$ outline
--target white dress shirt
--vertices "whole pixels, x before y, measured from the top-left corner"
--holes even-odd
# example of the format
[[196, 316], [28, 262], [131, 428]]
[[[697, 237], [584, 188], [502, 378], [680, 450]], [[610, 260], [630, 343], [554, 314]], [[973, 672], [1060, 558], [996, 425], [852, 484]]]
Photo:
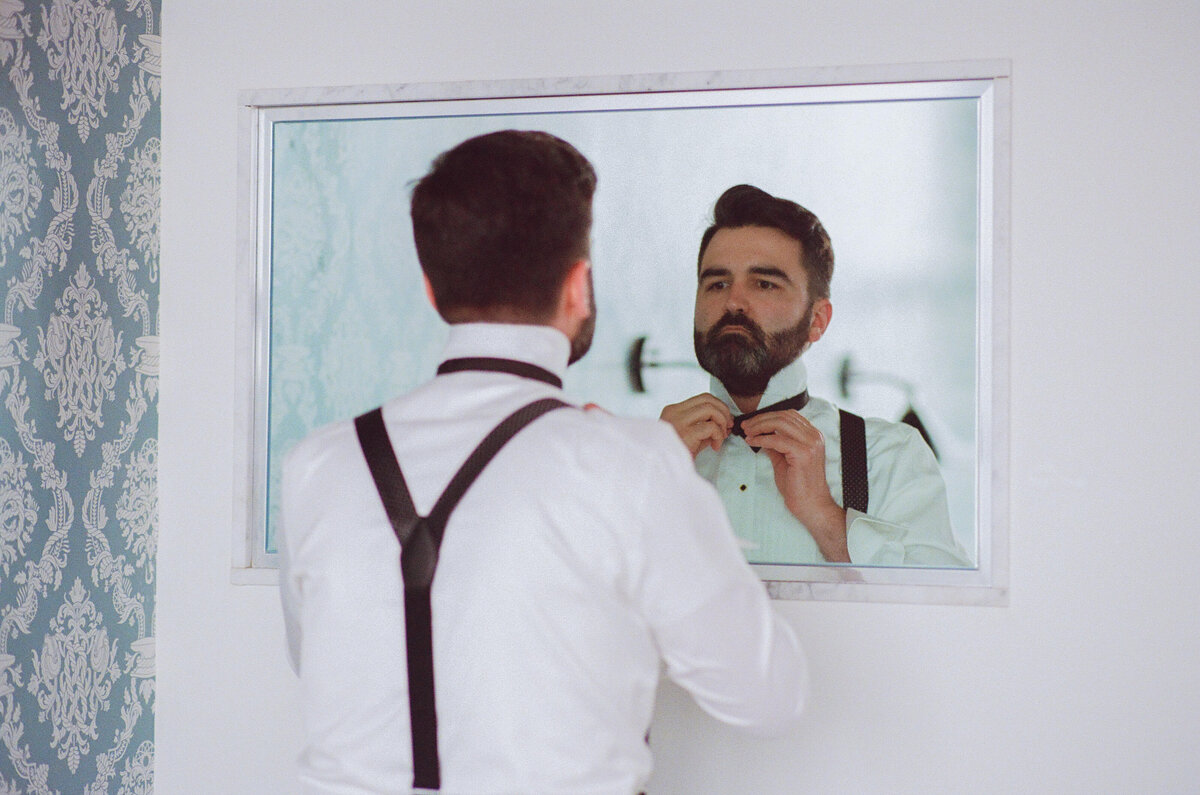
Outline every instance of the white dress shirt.
[[[432, 591], [434, 664], [443, 793], [633, 793], [648, 778], [652, 760], [644, 738], [651, 719], [660, 664], [706, 711], [729, 724], [771, 732], [792, 723], [804, 703], [808, 670], [793, 631], [777, 616], [739, 549], [714, 489], [696, 474], [686, 450], [666, 423], [564, 407], [535, 421], [506, 444], [465, 495], [449, 520]], [[284, 466], [281, 552], [281, 590], [291, 662], [301, 678], [305, 742], [299, 766], [305, 793], [408, 792], [412, 778], [400, 552], [350, 421], [322, 428], [290, 451]], [[418, 512], [425, 516], [468, 454], [505, 416], [536, 399], [563, 394], [550, 385], [504, 373], [463, 372], [444, 375], [384, 405], [383, 416]], [[549, 327], [490, 324], [453, 325], [444, 358], [491, 356], [523, 360], [563, 375], [570, 347], [565, 336]]]
[[[868, 513], [847, 509], [847, 539], [851, 562], [856, 565], [968, 567], [968, 561], [951, 530], [945, 487], [935, 456], [916, 430], [906, 424], [865, 417], [869, 492]], [[773, 465], [765, 452], [755, 453], [743, 438], [730, 435], [717, 452], [706, 446], [695, 458], [696, 469], [705, 478], [715, 484], [750, 563], [817, 564], [825, 562], [810, 532], [787, 508], [775, 482]], [[812, 397], [800, 413], [822, 433], [825, 441], [826, 477], [834, 501], [843, 505], [839, 409], [828, 401]], [[796, 395], [806, 388], [807, 372], [800, 358], [772, 377], [760, 401], [760, 408]], [[714, 377], [710, 389], [737, 416], [740, 412], [726, 388]]]

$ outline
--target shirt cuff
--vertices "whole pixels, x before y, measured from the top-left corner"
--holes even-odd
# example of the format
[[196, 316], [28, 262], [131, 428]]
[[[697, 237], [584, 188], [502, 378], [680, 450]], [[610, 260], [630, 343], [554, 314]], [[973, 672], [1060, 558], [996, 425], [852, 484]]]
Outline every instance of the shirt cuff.
[[903, 527], [871, 517], [864, 513], [855, 509], [846, 509], [847, 546], [851, 562], [856, 565], [897, 566], [903, 565], [905, 552], [901, 541], [904, 532]]

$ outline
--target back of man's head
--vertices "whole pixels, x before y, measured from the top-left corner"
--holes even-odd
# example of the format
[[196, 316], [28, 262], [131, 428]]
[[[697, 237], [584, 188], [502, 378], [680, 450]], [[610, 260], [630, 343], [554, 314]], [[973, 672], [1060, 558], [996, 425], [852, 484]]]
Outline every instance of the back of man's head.
[[540, 323], [553, 317], [565, 275], [574, 263], [588, 257], [592, 199], [597, 177], [588, 160], [568, 143], [547, 133], [509, 130], [471, 138], [437, 157], [430, 172], [418, 182], [412, 193], [411, 212], [416, 249], [422, 269], [429, 280], [439, 313], [449, 323], [495, 320]]
[[834, 254], [829, 236], [816, 215], [795, 202], [774, 196], [756, 187], [744, 184], [731, 187], [722, 194], [714, 207], [714, 222], [703, 234], [698, 257], [698, 263], [703, 260], [704, 253], [713, 236], [721, 229], [758, 226], [776, 229], [801, 243], [803, 258], [802, 264], [808, 276], [810, 298], [829, 298], [831, 280], [834, 267]]

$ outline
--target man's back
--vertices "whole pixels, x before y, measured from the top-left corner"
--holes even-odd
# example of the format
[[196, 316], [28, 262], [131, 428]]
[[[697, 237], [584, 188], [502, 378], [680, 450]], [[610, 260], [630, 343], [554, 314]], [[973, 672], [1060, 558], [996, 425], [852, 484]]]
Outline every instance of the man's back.
[[[708, 711], [736, 724], [765, 727], [788, 722], [802, 702], [803, 662], [790, 632], [773, 615], [759, 584], [743, 561], [713, 490], [696, 476], [689, 456], [668, 425], [567, 408], [542, 417], [511, 440], [467, 492], [449, 521], [433, 588], [433, 643], [443, 792], [632, 792], [647, 778], [651, 760], [642, 738], [651, 718], [660, 653], [670, 672]], [[349, 421], [329, 427], [298, 446], [285, 467], [282, 586], [292, 657], [302, 679], [306, 718], [302, 779], [316, 791], [358, 787], [370, 791], [403, 791], [411, 782], [406, 664], [398, 548]], [[502, 418], [535, 399], [562, 394], [552, 386], [502, 373], [466, 372], [443, 376], [384, 407], [384, 417], [418, 512], [426, 514], [470, 451]], [[513, 356], [561, 373], [566, 361], [565, 338], [543, 327], [487, 325], [454, 326], [446, 356]]]

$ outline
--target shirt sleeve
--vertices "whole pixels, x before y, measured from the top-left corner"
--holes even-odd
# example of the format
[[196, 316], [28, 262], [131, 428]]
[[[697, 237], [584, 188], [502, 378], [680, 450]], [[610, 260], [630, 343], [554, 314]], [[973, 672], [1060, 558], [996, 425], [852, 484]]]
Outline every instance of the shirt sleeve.
[[294, 449], [285, 459], [283, 467], [281, 508], [281, 519], [278, 532], [277, 543], [279, 554], [279, 586], [287, 645], [288, 660], [294, 672], [298, 674], [300, 670], [301, 627], [300, 620], [302, 594], [293, 551], [301, 532], [296, 501], [300, 492], [297, 473], [298, 465], [295, 459], [299, 449]]
[[862, 565], [901, 566], [947, 566], [960, 567], [970, 565], [952, 533], [944, 481], [932, 451], [916, 431], [904, 425], [892, 424], [877, 436], [868, 451], [869, 481], [869, 514], [847, 509], [847, 543], [852, 563]]
[[776, 612], [761, 582], [745, 560], [714, 488], [695, 473], [689, 454], [672, 434], [664, 452], [653, 462], [640, 508], [645, 521], [642, 554], [634, 593], [651, 628], [671, 679], [688, 691], [704, 711], [729, 724], [759, 733], [774, 733], [792, 724], [804, 708], [808, 690], [808, 671], [805, 657], [793, 630]]

